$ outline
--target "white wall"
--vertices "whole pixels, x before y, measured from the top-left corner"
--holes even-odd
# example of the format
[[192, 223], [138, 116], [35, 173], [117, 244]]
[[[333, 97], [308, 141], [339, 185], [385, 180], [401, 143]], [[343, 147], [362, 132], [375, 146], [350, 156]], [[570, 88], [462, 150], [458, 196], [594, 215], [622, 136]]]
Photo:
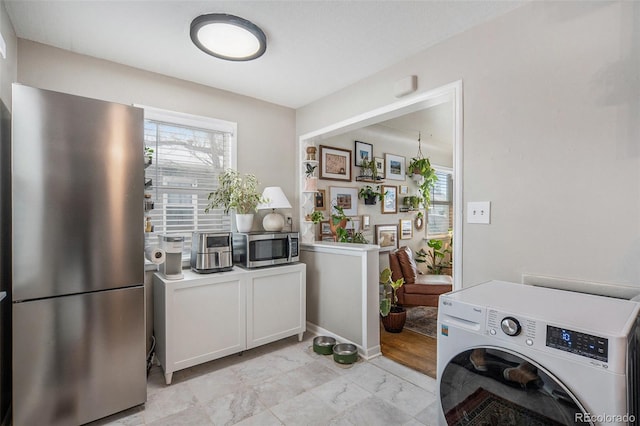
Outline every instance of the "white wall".
[[297, 110], [297, 134], [304, 134], [393, 102], [393, 82], [408, 75], [418, 75], [419, 93], [462, 78], [464, 87], [464, 201], [492, 201], [492, 225], [465, 225], [463, 240], [463, 284], [468, 285], [491, 279], [519, 281], [523, 272], [596, 281], [640, 285], [640, 23], [640, 2], [532, 2], [505, 15], [450, 39], [386, 70], [325, 98]]
[[17, 40], [13, 26], [6, 11], [4, 0], [0, 4], [0, 32], [6, 44], [6, 58], [0, 57], [0, 98], [11, 112], [12, 107], [11, 88], [12, 83], [16, 81], [17, 69]]

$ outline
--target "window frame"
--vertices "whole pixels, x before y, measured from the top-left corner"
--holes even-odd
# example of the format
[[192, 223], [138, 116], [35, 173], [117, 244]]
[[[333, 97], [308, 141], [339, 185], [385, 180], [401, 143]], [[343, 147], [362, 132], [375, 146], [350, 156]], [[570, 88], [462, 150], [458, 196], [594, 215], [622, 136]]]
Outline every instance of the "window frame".
[[[174, 111], [168, 110], [137, 104], [133, 106], [143, 109], [144, 121], [154, 121], [173, 125], [225, 133], [229, 133], [229, 168], [237, 170], [237, 123], [215, 118]], [[186, 248], [183, 254], [183, 266], [189, 266], [189, 257]], [[154, 246], [158, 244], [155, 238], [152, 240], [147, 240], [145, 245]], [[194, 214], [194, 229], [198, 229], [198, 215]], [[163, 212], [161, 214], [165, 217], [167, 205], [162, 203]], [[154, 237], [161, 234], [153, 233]], [[143, 144], [145, 143], [143, 134]]]

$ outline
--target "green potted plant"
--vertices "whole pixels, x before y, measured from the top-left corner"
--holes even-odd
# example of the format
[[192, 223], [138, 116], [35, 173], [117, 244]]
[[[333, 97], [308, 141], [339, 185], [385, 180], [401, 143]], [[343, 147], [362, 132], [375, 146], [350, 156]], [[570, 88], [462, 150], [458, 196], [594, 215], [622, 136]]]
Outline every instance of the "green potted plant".
[[366, 185], [360, 189], [358, 194], [360, 198], [364, 199], [365, 205], [375, 205], [378, 200], [382, 201], [384, 197], [384, 194], [380, 192], [380, 185], [376, 186], [376, 189], [369, 185]]
[[151, 165], [152, 163], [153, 156], [154, 150], [153, 148], [146, 146], [144, 148], [144, 158], [145, 166]]
[[316, 224], [320, 223], [324, 218], [323, 212], [316, 210], [315, 209], [312, 213], [307, 215], [306, 219]]
[[239, 232], [248, 232], [252, 229], [253, 215], [257, 210], [258, 204], [266, 202], [258, 191], [258, 181], [255, 175], [250, 174], [242, 175], [237, 171], [232, 169], [228, 169], [222, 174], [218, 178], [219, 183], [217, 188], [208, 195], [209, 203], [205, 209], [206, 212], [213, 208], [223, 208], [225, 214], [229, 214], [229, 210], [235, 210], [236, 216], [236, 225]]
[[380, 282], [383, 286], [383, 294], [380, 300], [380, 309], [381, 320], [386, 331], [393, 333], [397, 333], [401, 332], [406, 321], [406, 309], [397, 305], [397, 291], [404, 283], [404, 277], [394, 281], [391, 279], [392, 273], [391, 269], [387, 267], [380, 274]]
[[431, 239], [427, 242], [427, 246], [432, 250], [426, 251], [422, 248], [416, 252], [415, 259], [416, 263], [426, 263], [429, 273], [437, 275], [442, 275], [443, 269], [451, 267], [451, 261], [447, 259], [447, 255], [451, 253], [451, 248], [440, 239]]
[[317, 166], [306, 162], [305, 178], [305, 182], [304, 191], [313, 192], [317, 191], [317, 177], [313, 175]]
[[435, 168], [432, 167], [428, 158], [418, 157], [414, 157], [409, 164], [407, 170], [411, 174], [413, 179], [418, 183], [418, 188], [424, 204], [424, 208], [428, 208], [430, 204], [431, 191], [433, 188], [437, 179]]
[[346, 230], [346, 225], [349, 219], [344, 212], [344, 208], [338, 205], [334, 205], [332, 208], [335, 212], [331, 214], [331, 219], [330, 217], [329, 223], [330, 229], [332, 234], [337, 238], [338, 229]]
[[405, 206], [411, 210], [417, 210], [419, 207], [421, 199], [422, 198], [417, 196], [413, 195], [412, 196], [408, 196], [404, 197], [403, 202], [404, 206]]

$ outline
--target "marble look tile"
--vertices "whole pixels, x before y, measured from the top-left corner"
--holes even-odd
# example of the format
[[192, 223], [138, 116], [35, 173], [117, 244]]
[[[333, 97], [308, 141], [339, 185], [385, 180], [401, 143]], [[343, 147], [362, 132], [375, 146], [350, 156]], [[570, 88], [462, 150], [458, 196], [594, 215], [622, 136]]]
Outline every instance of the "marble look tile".
[[112, 415], [90, 423], [86, 426], [137, 426], [145, 424], [144, 417], [144, 405], [139, 405]]
[[340, 375], [328, 368], [320, 362], [315, 361], [296, 369], [286, 374], [288, 380], [298, 383], [306, 390], [312, 389], [336, 378]]
[[196, 405], [197, 401], [193, 394], [186, 383], [181, 383], [168, 386], [149, 395], [145, 404], [144, 417], [146, 423], [150, 423], [157, 420], [187, 409]]
[[407, 422], [402, 424], [402, 426], [424, 426], [423, 424], [419, 422], [415, 419], [412, 419]]
[[430, 404], [423, 410], [416, 415], [415, 414], [415, 419], [421, 423], [428, 426], [438, 426], [441, 408], [440, 405], [440, 401], [436, 399], [435, 401]]
[[293, 348], [284, 348], [268, 354], [264, 356], [275, 369], [283, 372], [290, 371], [310, 363], [315, 360], [303, 351]]
[[192, 407], [177, 413], [152, 422], [147, 424], [150, 426], [190, 426], [194, 425], [203, 426], [213, 426], [214, 424], [203, 409], [199, 407]]
[[299, 380], [292, 380], [291, 374], [283, 374], [264, 381], [251, 386], [257, 395], [259, 400], [268, 408], [279, 404], [295, 397], [305, 391], [305, 390], [302, 384]]
[[282, 372], [270, 364], [271, 360], [265, 355], [260, 357], [247, 360], [231, 367], [231, 368], [238, 376], [243, 383], [248, 384], [255, 384], [275, 376]]
[[305, 425], [326, 425], [337, 413], [334, 409], [323, 402], [317, 397], [310, 392], [305, 392], [297, 397], [271, 408], [271, 412], [283, 423], [288, 426]]
[[340, 412], [370, 396], [370, 393], [346, 378], [340, 377], [311, 390], [311, 392], [338, 412]]
[[397, 408], [393, 405], [374, 396], [371, 396], [345, 411], [335, 418], [336, 421], [343, 419], [355, 425], [379, 426], [394, 425], [399, 425], [412, 420], [412, 417]]
[[264, 411], [256, 415], [248, 418], [236, 424], [236, 426], [279, 426], [284, 425], [269, 411]]
[[214, 399], [232, 392], [239, 390], [243, 385], [238, 375], [230, 368], [225, 368], [219, 370], [197, 376], [190, 379], [187, 384], [197, 399], [201, 404], [205, 404]]
[[370, 363], [379, 367], [427, 391], [435, 394], [437, 389], [437, 381], [433, 378], [391, 360], [383, 356], [379, 356], [369, 361]]
[[264, 405], [258, 400], [257, 395], [250, 387], [245, 387], [238, 390], [208, 402], [204, 407], [207, 414], [216, 426], [221, 425], [233, 425], [249, 417], [251, 417], [265, 410]]
[[412, 417], [433, 402], [436, 398], [434, 394], [423, 389], [371, 364], [367, 364], [361, 369], [347, 377], [351, 380], [376, 396], [391, 403], [396, 407], [407, 413]]

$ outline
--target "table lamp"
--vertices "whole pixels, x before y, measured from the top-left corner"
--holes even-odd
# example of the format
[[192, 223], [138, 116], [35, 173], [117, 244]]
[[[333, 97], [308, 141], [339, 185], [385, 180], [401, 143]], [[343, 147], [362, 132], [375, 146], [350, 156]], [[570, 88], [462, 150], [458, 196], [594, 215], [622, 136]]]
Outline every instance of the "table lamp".
[[267, 231], [271, 231], [278, 232], [283, 230], [285, 222], [284, 218], [281, 214], [275, 213], [275, 209], [290, 208], [292, 207], [289, 202], [284, 193], [280, 187], [266, 187], [262, 194], [262, 198], [266, 200], [265, 203], [262, 203], [257, 206], [258, 210], [270, 209], [273, 211], [265, 216], [263, 220], [263, 228]]

